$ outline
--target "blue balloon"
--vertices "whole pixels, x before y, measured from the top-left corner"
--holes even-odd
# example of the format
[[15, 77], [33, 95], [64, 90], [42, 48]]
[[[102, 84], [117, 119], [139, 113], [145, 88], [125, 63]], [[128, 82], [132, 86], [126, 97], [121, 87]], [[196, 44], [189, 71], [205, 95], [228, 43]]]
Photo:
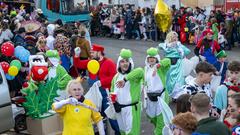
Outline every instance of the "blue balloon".
[[21, 55], [20, 53], [19, 57], [16, 57], [22, 62], [28, 62], [30, 56], [30, 52], [28, 50], [24, 49], [23, 51], [22, 49]]
[[6, 79], [8, 80], [12, 80], [16, 77], [12, 76], [8, 75], [10, 74], [5, 74]]
[[14, 53], [15, 57], [17, 57], [18, 58], [22, 52], [23, 51], [26, 49], [22, 46], [17, 46], [15, 49]]

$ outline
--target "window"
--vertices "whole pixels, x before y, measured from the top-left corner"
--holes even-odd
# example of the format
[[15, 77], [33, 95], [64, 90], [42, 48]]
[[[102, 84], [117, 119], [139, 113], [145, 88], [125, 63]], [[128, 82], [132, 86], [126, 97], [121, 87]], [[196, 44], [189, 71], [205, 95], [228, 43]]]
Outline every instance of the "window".
[[62, 9], [63, 14], [77, 14], [82, 13], [86, 13], [90, 12], [88, 10], [88, 0], [62, 0], [62, 7], [63, 11]]
[[60, 0], [47, 0], [47, 9], [52, 10], [50, 11], [57, 12], [58, 13], [60, 9]]

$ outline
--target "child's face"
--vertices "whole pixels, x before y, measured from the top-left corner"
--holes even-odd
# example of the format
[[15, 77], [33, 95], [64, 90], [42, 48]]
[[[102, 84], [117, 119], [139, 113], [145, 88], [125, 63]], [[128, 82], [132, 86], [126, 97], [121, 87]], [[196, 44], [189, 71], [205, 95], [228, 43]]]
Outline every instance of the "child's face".
[[148, 58], [148, 62], [151, 66], [152, 65], [156, 64], [157, 60], [155, 57], [150, 57]]
[[226, 61], [226, 57], [221, 58], [217, 59], [220, 61], [218, 62], [225, 62]]
[[228, 75], [231, 81], [238, 81], [240, 76], [240, 71], [228, 71]]
[[238, 107], [237, 106], [237, 105], [233, 99], [231, 98], [229, 98], [229, 103], [228, 110], [230, 114], [231, 118], [236, 119], [240, 112], [240, 108]]
[[80, 83], [73, 83], [73, 85], [72, 83], [69, 91], [69, 94], [73, 97], [77, 99], [80, 99], [83, 94], [83, 90], [84, 91], [82, 88]]

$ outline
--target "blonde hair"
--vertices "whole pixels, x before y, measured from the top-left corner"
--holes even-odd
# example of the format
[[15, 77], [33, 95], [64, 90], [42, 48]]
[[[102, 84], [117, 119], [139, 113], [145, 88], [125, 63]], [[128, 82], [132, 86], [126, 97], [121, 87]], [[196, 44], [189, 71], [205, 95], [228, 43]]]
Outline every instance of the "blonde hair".
[[79, 84], [79, 86], [80, 86], [82, 90], [84, 90], [82, 86], [82, 78], [78, 77], [77, 79], [74, 79], [68, 82], [66, 89], [66, 90], [68, 94], [71, 92], [69, 92], [71, 89], [72, 84]]
[[173, 41], [174, 37], [176, 37], [177, 36], [178, 38], [178, 34], [174, 31], [171, 31], [167, 34], [165, 42], [167, 43], [171, 43]]
[[36, 47], [43, 47], [44, 46], [45, 47], [46, 46], [46, 42], [47, 42], [45, 37], [44, 36], [40, 36], [38, 39], [37, 44], [36, 42]]

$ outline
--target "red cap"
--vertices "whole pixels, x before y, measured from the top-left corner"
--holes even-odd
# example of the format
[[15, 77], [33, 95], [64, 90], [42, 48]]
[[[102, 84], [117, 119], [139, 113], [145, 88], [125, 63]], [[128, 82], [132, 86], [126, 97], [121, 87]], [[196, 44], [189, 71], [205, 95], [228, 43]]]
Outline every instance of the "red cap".
[[209, 27], [211, 27], [212, 23], [210, 22], [208, 22], [207, 25]]
[[214, 34], [212, 30], [210, 29], [206, 29], [203, 33], [204, 37], [205, 36], [208, 34], [214, 35], [212, 34]]
[[104, 47], [102, 46], [97, 44], [93, 44], [92, 49], [92, 51], [96, 51], [103, 52], [104, 51]]

